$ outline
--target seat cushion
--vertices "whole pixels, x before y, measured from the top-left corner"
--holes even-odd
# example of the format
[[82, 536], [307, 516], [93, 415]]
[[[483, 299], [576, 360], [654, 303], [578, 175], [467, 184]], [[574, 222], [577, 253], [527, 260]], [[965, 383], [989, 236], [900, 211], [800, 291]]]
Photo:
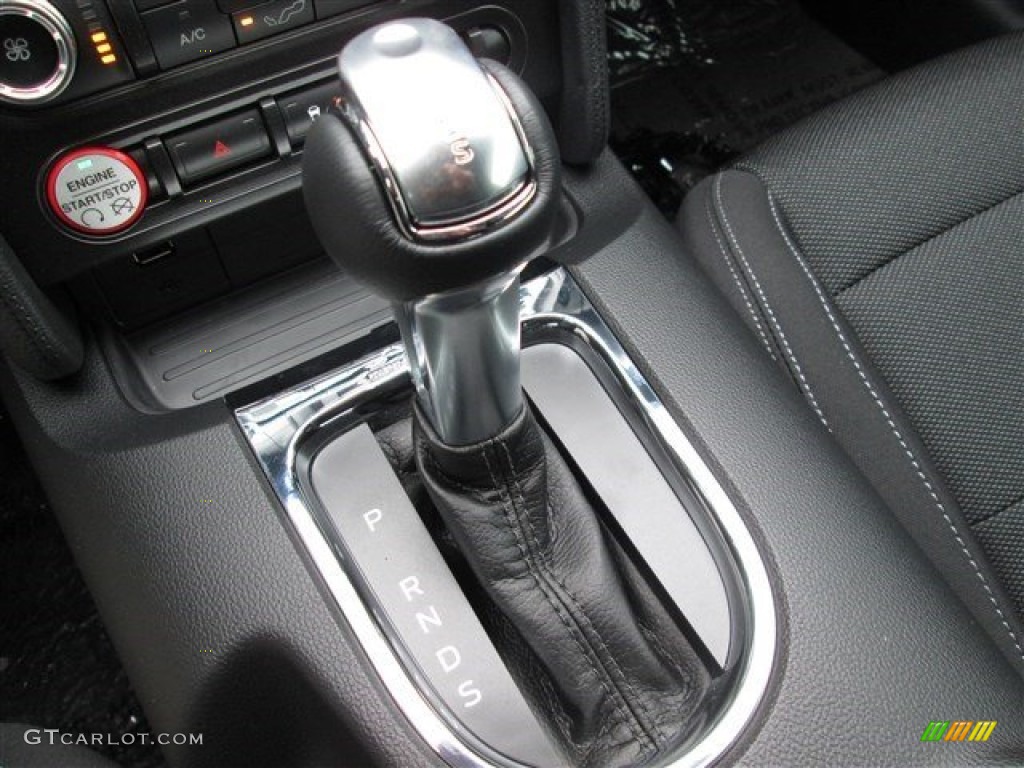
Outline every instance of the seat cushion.
[[823, 423], [850, 454], [1018, 669], [1024, 670], [1020, 616], [1024, 613], [1024, 35], [1018, 33], [968, 49], [888, 80], [827, 109], [773, 139], [726, 172], [699, 185], [686, 199], [678, 220], [690, 249], [741, 313], [771, 357], [787, 370]]

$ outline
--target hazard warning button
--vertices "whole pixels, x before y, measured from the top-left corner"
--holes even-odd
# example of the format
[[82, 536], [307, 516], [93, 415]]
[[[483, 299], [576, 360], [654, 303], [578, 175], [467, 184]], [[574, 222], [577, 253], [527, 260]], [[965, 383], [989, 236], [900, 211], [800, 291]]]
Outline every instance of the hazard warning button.
[[73, 151], [60, 158], [50, 171], [46, 184], [47, 200], [54, 213], [63, 224], [76, 231], [99, 236], [112, 234], [131, 227], [141, 216], [146, 206], [148, 189], [144, 174], [136, 162], [125, 153], [107, 147], [88, 147]]
[[271, 154], [272, 146], [261, 118], [257, 110], [248, 110], [174, 135], [167, 139], [166, 143], [177, 172], [184, 185], [191, 185], [264, 158]]

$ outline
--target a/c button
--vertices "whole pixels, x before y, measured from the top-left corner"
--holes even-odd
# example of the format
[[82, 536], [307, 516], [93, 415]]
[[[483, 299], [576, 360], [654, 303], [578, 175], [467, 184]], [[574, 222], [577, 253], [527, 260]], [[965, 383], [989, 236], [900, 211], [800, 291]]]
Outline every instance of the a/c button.
[[154, 51], [161, 68], [166, 69], [199, 59], [234, 47], [235, 41], [229, 19], [218, 11], [216, 4], [208, 0], [181, 0], [172, 4], [141, 14], [153, 45]]
[[269, 156], [273, 150], [258, 110], [249, 110], [232, 116], [202, 125], [197, 128], [171, 136], [165, 141], [177, 172], [183, 183], [188, 185]]

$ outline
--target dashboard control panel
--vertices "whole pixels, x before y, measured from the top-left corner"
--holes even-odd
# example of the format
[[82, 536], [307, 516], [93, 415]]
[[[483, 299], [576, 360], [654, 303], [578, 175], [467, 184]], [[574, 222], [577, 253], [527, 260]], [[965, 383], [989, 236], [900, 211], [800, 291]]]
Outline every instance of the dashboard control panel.
[[99, 0], [4, 0], [0, 7], [0, 102], [24, 106], [65, 102], [178, 67], [373, 4], [373, 0]]
[[276, 35], [371, 4], [373, 0], [255, 0], [175, 0], [137, 0], [136, 4], [160, 69], [168, 69]]
[[[153, 133], [138, 143], [69, 149], [57, 157], [46, 174], [45, 202], [53, 215], [50, 219], [71, 235], [94, 241], [116, 238], [141, 220], [147, 202], [156, 204], [184, 202], [210, 185], [263, 165], [268, 167], [301, 151], [309, 128], [339, 99], [340, 87], [332, 66], [324, 79], [299, 87], [288, 85], [286, 90], [238, 105], [225, 114]], [[121, 188], [112, 184], [102, 189], [67, 188], [79, 182], [65, 179], [79, 164], [92, 162], [110, 169], [116, 158], [122, 158], [126, 170], [118, 169], [118, 175], [130, 174], [138, 181], [135, 189], [140, 198], [115, 195], [109, 190]], [[511, 54], [508, 35], [498, 25], [471, 25], [460, 32], [475, 54], [507, 62]], [[226, 0], [220, 0], [220, 4], [206, 3], [206, 10], [235, 7]], [[177, 7], [192, 0], [180, 0], [172, 5], [157, 7], [150, 13]], [[273, 2], [259, 6], [261, 12], [278, 7]], [[213, 32], [203, 28], [207, 40], [216, 39]]]
[[311, 126], [338, 99], [339, 83], [334, 78], [263, 100], [246, 108], [174, 131], [165, 136], [152, 136], [141, 144], [119, 149], [109, 146], [88, 146], [64, 152], [50, 167], [45, 180], [45, 200], [55, 221], [63, 228], [79, 236], [102, 239], [124, 232], [140, 220], [149, 202], [160, 203], [176, 199], [237, 172], [277, 160], [300, 150]]
[[106, 5], [98, 0], [54, 0], [5, 0], [0, 7], [0, 102], [24, 106], [51, 103], [76, 98], [134, 80], [135, 73], [128, 59], [121, 37]]
[[[336, 60], [344, 43], [367, 27], [398, 18], [429, 17], [444, 21], [462, 37], [475, 55], [501, 61], [522, 76], [554, 114], [562, 94], [558, 5], [525, 0], [502, 0], [482, 5], [449, 0], [203, 0], [0, 0], [0, 122], [6, 149], [0, 156], [0, 204], [3, 235], [40, 287], [64, 285], [81, 304], [83, 314], [100, 317], [126, 334], [247, 290], [268, 278], [304, 269], [322, 254], [301, 202], [301, 163], [307, 133], [340, 94]], [[345, 215], [347, 201], [340, 199], [338, 215]]]

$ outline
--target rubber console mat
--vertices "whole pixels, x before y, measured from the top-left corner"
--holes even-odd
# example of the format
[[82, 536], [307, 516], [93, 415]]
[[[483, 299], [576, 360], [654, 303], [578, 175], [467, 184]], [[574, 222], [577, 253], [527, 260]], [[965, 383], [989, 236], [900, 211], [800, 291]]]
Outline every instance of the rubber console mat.
[[136, 768], [161, 768], [166, 765], [156, 745], [140, 744], [138, 737], [123, 739], [135, 744], [121, 744], [123, 736], [151, 731], [55, 520], [45, 500], [7, 414], [0, 410], [0, 722], [19, 722], [76, 734], [103, 734], [103, 741], [113, 744], [92, 747], [121, 765]]
[[804, 14], [796, 0], [607, 0], [609, 60], [612, 77], [612, 147], [666, 216], [674, 216], [687, 190], [725, 163], [808, 114], [883, 77], [885, 73]]

